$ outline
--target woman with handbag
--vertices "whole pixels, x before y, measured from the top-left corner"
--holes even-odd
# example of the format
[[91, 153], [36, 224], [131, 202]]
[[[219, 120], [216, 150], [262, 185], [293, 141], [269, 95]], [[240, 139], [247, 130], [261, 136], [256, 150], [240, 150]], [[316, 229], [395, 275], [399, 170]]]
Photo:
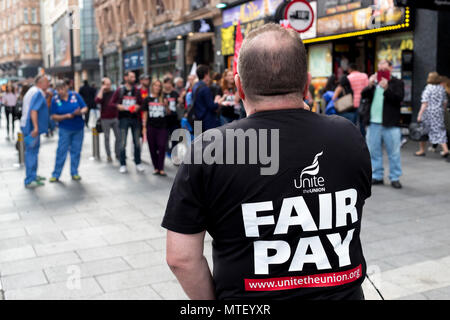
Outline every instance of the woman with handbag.
[[[422, 123], [426, 132], [428, 133], [430, 143], [435, 144], [440, 144], [443, 150], [441, 154], [442, 157], [447, 158], [449, 154], [447, 134], [445, 124], [445, 110], [447, 103], [447, 95], [445, 89], [441, 84], [443, 81], [442, 77], [436, 72], [431, 72], [428, 77], [427, 82], [428, 83], [423, 92], [422, 97], [422, 105], [418, 115], [417, 121]], [[425, 146], [426, 148], [426, 142], [421, 141], [419, 144], [420, 148], [418, 152], [415, 153], [416, 156], [426, 156]]]
[[[6, 129], [7, 131], [7, 140], [10, 140], [10, 137], [14, 138], [15, 124], [15, 109], [17, 106], [17, 96], [13, 87], [10, 83], [9, 85], [8, 83], [6, 91], [3, 96], [2, 98], [2, 102], [4, 106], [7, 125]], [[11, 132], [11, 136], [9, 134], [10, 132], [10, 122], [12, 128]]]
[[357, 125], [358, 115], [356, 110], [354, 106], [353, 91], [350, 82], [345, 74], [340, 80], [332, 99], [334, 102], [334, 106], [338, 115], [343, 117], [347, 119], [353, 123], [353, 124]]

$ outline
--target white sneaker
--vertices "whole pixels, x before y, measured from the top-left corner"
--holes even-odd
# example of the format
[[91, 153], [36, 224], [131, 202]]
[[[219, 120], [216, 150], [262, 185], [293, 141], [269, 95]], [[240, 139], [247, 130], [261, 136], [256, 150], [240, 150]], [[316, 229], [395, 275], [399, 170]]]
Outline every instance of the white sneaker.
[[123, 174], [127, 173], [127, 171], [128, 171], [126, 166], [121, 166], [119, 170], [120, 173]]
[[144, 166], [141, 164], [140, 164], [136, 166], [136, 168], [139, 173], [143, 173], [145, 170]]

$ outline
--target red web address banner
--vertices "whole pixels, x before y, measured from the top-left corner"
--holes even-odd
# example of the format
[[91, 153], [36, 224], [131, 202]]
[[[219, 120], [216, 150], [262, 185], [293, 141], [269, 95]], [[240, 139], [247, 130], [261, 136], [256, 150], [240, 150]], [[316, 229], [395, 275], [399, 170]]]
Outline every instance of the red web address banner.
[[245, 279], [245, 291], [275, 291], [288, 290], [302, 288], [310, 288], [325, 287], [338, 286], [353, 282], [362, 277], [362, 267], [360, 264], [357, 268], [343, 272], [304, 276], [263, 279]]

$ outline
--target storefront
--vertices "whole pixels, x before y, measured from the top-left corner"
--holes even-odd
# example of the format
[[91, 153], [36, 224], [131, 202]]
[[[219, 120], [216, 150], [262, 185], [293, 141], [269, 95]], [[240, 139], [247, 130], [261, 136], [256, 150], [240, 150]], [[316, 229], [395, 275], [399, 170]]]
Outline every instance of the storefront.
[[253, 30], [269, 22], [273, 22], [273, 16], [283, 0], [254, 0], [226, 9], [222, 13], [222, 24], [221, 28], [217, 30], [221, 41], [220, 45], [221, 49], [219, 53], [223, 61], [219, 61], [222, 68], [232, 69], [233, 65], [235, 46], [236, 28], [239, 21], [241, 25], [241, 32], [244, 38]]
[[114, 44], [108, 44], [103, 50], [103, 60], [104, 76], [110, 78], [114, 86], [119, 86], [121, 82], [122, 78], [120, 76], [119, 55], [117, 46]]
[[150, 64], [150, 74], [153, 79], [163, 79], [164, 75], [168, 73], [172, 73], [176, 76], [182, 75], [184, 71], [184, 66], [176, 63], [179, 62], [179, 56], [183, 57], [184, 52], [182, 48], [183, 44], [183, 40], [167, 40], [167, 41], [154, 44], [149, 47], [150, 59], [149, 66]]
[[170, 72], [175, 76], [184, 76], [186, 68], [184, 56], [185, 54], [185, 40], [189, 33], [193, 31], [191, 23], [186, 23], [175, 27], [171, 26], [171, 23], [167, 23], [152, 29], [147, 36], [149, 61], [149, 72], [153, 79], [162, 79], [165, 74]]
[[399, 8], [394, 6], [393, 0], [347, 0], [343, 1], [327, 0], [310, 2], [315, 11], [316, 20], [315, 29], [308, 31], [315, 36], [301, 35], [307, 49], [309, 69], [313, 77], [314, 94], [316, 105], [321, 101], [320, 93], [330, 75], [335, 75], [337, 79], [346, 74], [350, 63], [356, 63], [359, 70], [370, 75], [377, 71], [378, 62], [383, 59], [388, 59], [393, 62], [394, 70], [392, 74], [405, 82], [405, 97], [402, 107], [402, 120], [405, 126], [410, 122], [412, 110], [412, 52], [414, 45], [414, 38], [412, 30], [412, 15], [408, 8]]
[[124, 72], [133, 71], [136, 75], [137, 80], [144, 72], [145, 63], [145, 59], [143, 47], [142, 40], [138, 35], [134, 35], [128, 37], [124, 39], [122, 44], [123, 50], [123, 68]]

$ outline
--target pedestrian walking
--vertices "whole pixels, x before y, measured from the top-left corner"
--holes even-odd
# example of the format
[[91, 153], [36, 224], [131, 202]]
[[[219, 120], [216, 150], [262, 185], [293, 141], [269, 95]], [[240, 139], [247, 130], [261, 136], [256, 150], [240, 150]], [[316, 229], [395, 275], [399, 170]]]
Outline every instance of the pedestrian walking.
[[115, 148], [114, 147], [115, 156], [116, 160], [120, 160], [120, 137], [119, 122], [118, 115], [119, 117], [119, 112], [116, 106], [111, 103], [112, 97], [114, 93], [111, 82], [110, 78], [104, 78], [102, 81], [102, 85], [95, 99], [95, 103], [101, 105], [101, 122], [102, 130], [104, 134], [105, 144], [105, 148], [107, 156], [107, 160], [110, 164], [113, 161], [112, 156], [110, 144], [110, 136], [111, 130], [113, 131], [115, 140], [114, 144]]
[[[171, 113], [166, 113], [167, 129], [168, 133], [168, 137], [170, 137], [174, 131], [180, 128], [181, 117], [178, 116], [178, 111], [181, 100], [179, 94], [175, 91], [173, 81], [171, 77], [167, 77], [163, 79], [163, 96], [165, 100], [167, 100], [168, 105]], [[177, 143], [172, 141], [165, 142], [170, 144], [167, 149], [168, 152], [167, 157], [171, 158], [172, 151], [175, 147]]]
[[[428, 74], [427, 85], [422, 93], [421, 108], [418, 114], [417, 121], [423, 123], [425, 129], [424, 133], [428, 134], [430, 143], [433, 144], [440, 144], [443, 150], [441, 154], [442, 157], [447, 158], [449, 154], [447, 133], [444, 116], [447, 105], [447, 94], [445, 88], [441, 85], [443, 81], [442, 77], [436, 72], [432, 72]], [[415, 153], [416, 156], [426, 156], [426, 142], [421, 141], [419, 144], [420, 148], [418, 152]]]
[[[352, 88], [351, 84], [347, 75], [343, 75], [340, 79], [337, 87], [334, 93], [334, 95], [332, 99], [334, 101], [335, 107], [336, 109], [337, 100], [338, 100], [343, 97], [350, 94], [354, 97], [355, 96]], [[358, 118], [357, 112], [354, 106], [354, 100], [352, 100], [353, 104], [348, 110], [342, 111], [337, 110], [337, 114], [345, 118], [350, 121], [355, 125], [357, 125], [357, 116]]]
[[52, 102], [50, 114], [53, 120], [59, 123], [59, 137], [54, 170], [50, 182], [53, 183], [59, 181], [68, 153], [70, 153], [71, 166], [70, 173], [73, 181], [81, 181], [78, 169], [79, 167], [84, 137], [84, 122], [83, 117], [89, 110], [82, 97], [77, 93], [70, 90], [67, 84], [63, 81], [58, 81], [55, 87], [57, 94], [52, 98]]
[[[216, 154], [223, 154], [223, 159], [236, 158], [247, 159], [245, 164], [192, 162], [182, 164], [175, 179], [162, 224], [168, 230], [166, 260], [189, 298], [202, 300], [269, 299], [363, 299], [362, 285], [366, 275], [366, 265], [360, 241], [361, 221], [364, 202], [371, 194], [371, 172], [370, 157], [365, 141], [356, 127], [340, 117], [320, 115], [311, 111], [304, 101], [308, 88], [307, 57], [305, 47], [295, 31], [275, 24], [267, 24], [249, 33], [243, 43], [238, 60], [238, 73], [235, 78], [238, 92], [244, 103], [248, 117], [211, 131], [194, 141], [191, 155], [195, 158], [199, 152], [209, 154], [213, 148], [211, 137], [224, 143], [214, 144]], [[254, 155], [258, 144], [265, 150], [272, 150], [279, 162], [264, 173], [265, 161], [249, 162], [249, 156]], [[214, 269], [212, 274], [203, 253], [206, 230], [212, 236]], [[240, 148], [228, 143], [244, 132], [245, 140], [251, 136], [265, 136], [257, 142], [256, 138], [242, 146], [243, 152], [236, 154]], [[273, 139], [266, 139], [269, 134]]]
[[200, 65], [197, 69], [197, 75], [199, 80], [193, 87], [192, 93], [192, 97], [196, 120], [202, 122], [202, 132], [215, 128], [221, 125], [218, 120], [218, 116], [217, 112], [219, 112], [220, 104], [223, 100], [217, 97], [213, 97], [212, 93], [209, 87], [211, 83], [210, 71], [208, 66], [204, 65]]
[[383, 146], [384, 145], [388, 155], [390, 172], [389, 177], [392, 186], [396, 189], [401, 189], [400, 177], [402, 176], [401, 155], [401, 143], [402, 137], [400, 125], [401, 103], [404, 98], [404, 85], [403, 81], [392, 76], [392, 62], [387, 60], [383, 60], [379, 62], [377, 74], [372, 75], [369, 80], [369, 86], [363, 90], [362, 97], [368, 99], [370, 106], [363, 117], [365, 125], [367, 126], [367, 143], [370, 151], [373, 170], [372, 179], [372, 185], [380, 185], [384, 183]]
[[38, 165], [38, 158], [40, 147], [40, 135], [48, 133], [48, 126], [49, 112], [46, 100], [45, 99], [45, 92], [49, 86], [49, 80], [46, 75], [41, 75], [36, 78], [34, 86], [28, 90], [23, 99], [23, 106], [21, 122], [21, 129], [24, 136], [25, 148], [25, 165], [26, 171], [25, 186], [28, 188], [33, 188], [43, 186], [45, 178], [37, 175]]
[[234, 75], [232, 70], [225, 70], [222, 77], [221, 84], [221, 90], [219, 94], [223, 101], [220, 107], [220, 119], [221, 125], [226, 124], [238, 119], [240, 117], [235, 110], [235, 106], [239, 106], [239, 97], [236, 91], [236, 86], [234, 82]]
[[164, 165], [167, 143], [169, 135], [168, 130], [168, 116], [172, 112], [169, 106], [169, 103], [163, 92], [163, 85], [161, 81], [157, 80], [152, 83], [149, 97], [144, 100], [143, 105], [143, 135], [147, 137], [151, 158], [154, 168], [154, 175], [166, 176], [164, 169]]
[[91, 110], [95, 110], [96, 108], [95, 98], [97, 93], [95, 88], [94, 87], [89, 85], [88, 80], [84, 80], [83, 82], [83, 86], [80, 88], [79, 93], [85, 102], [89, 110], [85, 115], [85, 119], [84, 120], [86, 127], [88, 127]]
[[120, 173], [124, 174], [128, 172], [126, 164], [126, 150], [128, 134], [129, 130], [131, 130], [133, 139], [134, 149], [134, 159], [136, 166], [136, 170], [141, 173], [145, 171], [144, 167], [141, 162], [141, 156], [140, 137], [142, 129], [140, 115], [140, 111], [142, 104], [142, 99], [140, 91], [135, 85], [136, 80], [136, 76], [134, 72], [128, 72], [125, 77], [126, 81], [124, 85], [120, 86], [113, 95], [111, 102], [112, 105], [116, 106], [119, 112], [119, 123], [121, 143], [120, 146]]
[[366, 133], [365, 126], [362, 121], [360, 116], [358, 114], [357, 110], [359, 109], [361, 101], [361, 94], [363, 89], [369, 85], [369, 79], [367, 74], [362, 72], [358, 71], [358, 67], [356, 63], [350, 63], [348, 70], [349, 74], [347, 78], [351, 86], [353, 93], [353, 97], [354, 107], [357, 114], [357, 123], [360, 127], [361, 134], [365, 137]]
[[[3, 106], [4, 104], [5, 115], [7, 124], [6, 128], [7, 134], [7, 140], [10, 140], [10, 137], [14, 139], [15, 129], [15, 116], [17, 104], [17, 95], [12, 85], [8, 83], [6, 91], [3, 95], [2, 100]], [[10, 127], [12, 130], [10, 131]], [[11, 137], [10, 134], [11, 131]]]

